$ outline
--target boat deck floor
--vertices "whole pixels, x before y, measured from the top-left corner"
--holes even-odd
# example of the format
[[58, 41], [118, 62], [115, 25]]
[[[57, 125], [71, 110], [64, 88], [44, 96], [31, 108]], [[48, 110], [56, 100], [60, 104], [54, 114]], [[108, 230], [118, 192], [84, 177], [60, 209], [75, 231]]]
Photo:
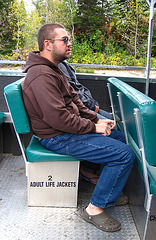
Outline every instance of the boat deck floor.
[[63, 208], [41, 207], [27, 207], [27, 180], [25, 174], [25, 168], [22, 156], [14, 156], [6, 154], [0, 164], [0, 239], [5, 240], [80, 240], [100, 240], [105, 239], [112, 240], [110, 239], [129, 240], [140, 240], [139, 236], [130, 211], [129, 205], [123, 206], [113, 207], [106, 209], [108, 213], [121, 222], [123, 228], [119, 231], [114, 233], [109, 233], [101, 231], [91, 224], [84, 221], [81, 217], [82, 210], [88, 203], [91, 197], [94, 187], [94, 185], [81, 178], [80, 177], [78, 199], [78, 208]]

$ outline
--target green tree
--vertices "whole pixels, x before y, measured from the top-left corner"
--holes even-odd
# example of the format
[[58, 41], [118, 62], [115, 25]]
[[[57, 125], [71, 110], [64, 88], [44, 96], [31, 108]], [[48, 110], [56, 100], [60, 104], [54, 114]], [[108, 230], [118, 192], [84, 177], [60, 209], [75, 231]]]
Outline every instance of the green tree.
[[42, 25], [46, 23], [46, 7], [47, 9], [46, 5], [46, 1], [40, 0], [35, 0], [33, 1], [32, 1], [35, 6], [35, 7], [38, 12], [39, 16], [41, 19], [41, 23]]
[[25, 40], [25, 44], [23, 50], [23, 58], [26, 58], [28, 53], [30, 50], [35, 51], [33, 50], [38, 50], [37, 37], [37, 35], [38, 31], [42, 24], [41, 19], [37, 10], [35, 9], [30, 13], [32, 14], [28, 15], [25, 27], [23, 32], [23, 36]]
[[15, 26], [14, 24], [13, 39], [16, 43], [16, 44], [15, 48], [11, 51], [13, 52], [12, 58], [14, 59], [18, 59], [25, 60], [27, 57], [29, 51], [32, 50], [37, 50], [37, 41], [36, 37], [38, 30], [41, 25], [41, 17], [40, 19], [37, 9], [33, 10], [30, 14], [27, 13], [25, 8], [24, 1], [22, 0], [21, 1], [15, 0], [13, 4], [12, 5], [12, 12], [14, 16], [16, 16], [17, 21]]
[[14, 33], [14, 31], [17, 31], [17, 20], [16, 16], [12, 11], [12, 5], [14, 2], [14, 0], [4, 0], [6, 1], [0, 0], [0, 55], [2, 56], [7, 54], [11, 54], [16, 45], [16, 41], [13, 37]]
[[53, 22], [58, 22], [64, 25], [72, 34], [73, 36], [74, 30], [74, 25], [73, 20], [76, 10], [76, 0], [44, 0], [46, 1], [39, 0], [33, 1], [33, 2], [37, 9], [39, 14], [39, 17], [41, 17], [41, 20], [42, 24]]
[[13, 38], [15, 42], [16, 40], [16, 47], [13, 52], [14, 52], [14, 58], [18, 59], [22, 58], [21, 53], [22, 49], [24, 48], [25, 40], [23, 33], [24, 33], [27, 20], [27, 13], [25, 8], [24, 1], [22, 0], [20, 1], [14, 0], [14, 3], [12, 5], [12, 12], [14, 16], [15, 14], [17, 21], [15, 26], [14, 24], [14, 29]]
[[125, 47], [129, 52], [130, 54], [134, 56], [134, 64], [138, 57], [140, 57], [144, 56], [147, 51], [147, 47], [148, 27], [148, 19], [149, 11], [148, 7], [145, 3], [144, 0], [125, 0], [127, 1], [120, 0], [116, 0], [115, 5], [114, 17], [114, 21], [116, 29], [116, 35], [117, 33], [120, 37], [119, 39]]
[[86, 40], [89, 45], [89, 47], [93, 49], [94, 53], [95, 52], [105, 51], [104, 50], [106, 46], [107, 39], [108, 39], [111, 32], [111, 28], [109, 19], [110, 17], [110, 12], [111, 6], [108, 1], [102, 0], [95, 0], [97, 1], [91, 0], [92, 1], [86, 0], [78, 0], [77, 13], [74, 19], [75, 27], [75, 36], [78, 42], [82, 43], [81, 44]]
[[63, 11], [65, 14], [65, 18], [64, 23], [63, 23], [66, 27], [71, 33], [73, 40], [74, 38], [74, 34], [75, 30], [74, 25], [74, 19], [76, 15], [77, 1], [75, 0], [67, 0], [69, 1], [64, 1], [65, 11]]
[[104, 26], [106, 26], [106, 16], [104, 10], [104, 1], [96, 0], [78, 0], [77, 3], [77, 13], [74, 19], [75, 23], [76, 34], [82, 34], [91, 33], [97, 30], [98, 29], [104, 32]]

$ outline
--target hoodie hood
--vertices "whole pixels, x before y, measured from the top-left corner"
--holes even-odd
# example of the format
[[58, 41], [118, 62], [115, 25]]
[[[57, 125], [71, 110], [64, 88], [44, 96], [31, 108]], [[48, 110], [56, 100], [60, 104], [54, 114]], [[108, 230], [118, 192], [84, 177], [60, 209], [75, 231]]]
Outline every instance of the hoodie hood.
[[28, 57], [28, 58], [26, 62], [25, 69], [24, 67], [23, 73], [27, 73], [30, 68], [34, 66], [41, 65], [47, 65], [52, 68], [57, 68], [53, 63], [46, 58], [45, 58], [41, 56], [40, 57], [40, 52], [38, 51], [30, 51]]

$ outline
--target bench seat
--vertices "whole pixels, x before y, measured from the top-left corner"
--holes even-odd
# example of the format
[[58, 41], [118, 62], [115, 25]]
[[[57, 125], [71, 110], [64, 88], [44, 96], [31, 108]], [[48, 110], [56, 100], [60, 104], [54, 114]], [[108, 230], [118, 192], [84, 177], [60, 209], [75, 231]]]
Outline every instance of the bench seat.
[[141, 174], [143, 177], [143, 168], [142, 155], [140, 151], [139, 140], [137, 132], [137, 127], [135, 119], [135, 109], [138, 109], [140, 116], [140, 121], [139, 121], [141, 132], [142, 138], [141, 140], [143, 144], [144, 151], [149, 181], [151, 193], [156, 197], [156, 140], [155, 142], [156, 134], [156, 102], [152, 99], [146, 95], [136, 89], [135, 89], [126, 83], [116, 78], [110, 78], [106, 81], [108, 81], [109, 90], [111, 95], [111, 103], [118, 128], [124, 132], [127, 137], [127, 141], [134, 151], [136, 156], [136, 163]]
[[4, 88], [4, 92], [6, 100], [12, 119], [14, 128], [25, 163], [28, 189], [28, 206], [42, 206], [65, 207], [77, 207], [78, 182], [79, 178], [79, 166], [80, 160], [75, 158], [71, 156], [66, 155], [58, 154], [47, 149], [42, 146], [39, 141], [38, 137], [33, 135], [27, 147], [25, 149], [23, 138], [25, 135], [30, 134], [31, 136], [31, 127], [28, 114], [25, 108], [23, 100], [21, 86], [21, 82], [25, 79], [23, 78], [10, 84]]
[[67, 155], [58, 154], [47, 149], [41, 145], [37, 137], [36, 136], [32, 136], [31, 140], [27, 148], [26, 149], [26, 155], [29, 162], [40, 162], [57, 161], [81, 161], [71, 156]]
[[140, 236], [140, 239], [155, 239], [156, 231], [155, 223], [156, 209], [156, 140], [155, 142], [156, 134], [156, 102], [152, 99], [146, 95], [139, 91], [135, 89], [126, 83], [116, 78], [108, 78], [108, 84], [109, 94], [114, 117], [117, 123], [118, 128], [124, 132], [126, 137], [127, 144], [131, 146], [134, 151], [136, 156], [136, 160], [133, 168], [128, 180], [126, 188], [130, 203], [130, 208]]

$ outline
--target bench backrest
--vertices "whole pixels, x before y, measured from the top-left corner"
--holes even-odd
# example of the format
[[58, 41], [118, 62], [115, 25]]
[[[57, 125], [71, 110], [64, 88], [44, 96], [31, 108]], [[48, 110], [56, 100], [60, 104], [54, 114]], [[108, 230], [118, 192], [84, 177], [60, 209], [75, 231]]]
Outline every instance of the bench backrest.
[[59, 161], [81, 161], [71, 156], [66, 155], [58, 154], [47, 149], [40, 144], [39, 139], [35, 136], [33, 135], [26, 149], [25, 150], [25, 145], [23, 141], [23, 134], [28, 134], [30, 131], [29, 138], [32, 134], [31, 127], [29, 118], [27, 112], [25, 108], [23, 99], [22, 95], [21, 82], [25, 79], [23, 78], [21, 79], [8, 85], [4, 88], [4, 93], [12, 119], [12, 122], [14, 126], [16, 134], [20, 148], [26, 164], [26, 175], [27, 173], [27, 162], [38, 162]]
[[156, 144], [155, 140], [156, 136], [156, 102], [152, 99], [139, 91], [130, 86], [122, 81], [115, 78], [109, 78], [108, 81], [109, 86], [109, 90], [111, 93], [113, 107], [116, 120], [119, 127], [123, 129], [122, 114], [120, 110], [118, 98], [119, 94], [121, 100], [124, 113], [127, 135], [131, 140], [131, 145], [133, 141], [133, 147], [136, 151], [138, 155], [139, 146], [138, 141], [137, 131], [135, 122], [134, 109], [139, 109], [140, 119], [141, 133], [143, 137], [143, 142], [145, 153], [145, 157], [148, 164], [152, 166], [156, 166]]
[[10, 112], [12, 117], [14, 126], [17, 133], [20, 134], [25, 134], [30, 132], [31, 127], [29, 119], [25, 108], [23, 100], [21, 86], [21, 82], [25, 79], [23, 78], [19, 80], [6, 86], [4, 89], [4, 93], [8, 106]]

